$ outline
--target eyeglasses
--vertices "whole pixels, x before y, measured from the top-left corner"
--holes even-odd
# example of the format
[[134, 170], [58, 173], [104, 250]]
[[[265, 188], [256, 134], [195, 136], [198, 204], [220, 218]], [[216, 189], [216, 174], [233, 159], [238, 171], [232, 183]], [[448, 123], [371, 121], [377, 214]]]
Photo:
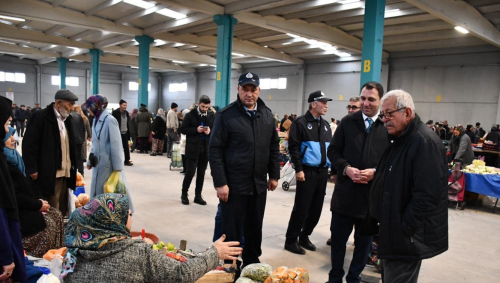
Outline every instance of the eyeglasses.
[[391, 111], [387, 111], [386, 113], [382, 113], [377, 116], [381, 119], [386, 118], [386, 119], [390, 119], [392, 118], [392, 114], [396, 112], [407, 108], [405, 107], [404, 107]]
[[346, 105], [346, 109], [351, 110], [349, 109], [355, 110], [360, 108], [360, 107], [353, 105], [348, 105], [347, 107]]

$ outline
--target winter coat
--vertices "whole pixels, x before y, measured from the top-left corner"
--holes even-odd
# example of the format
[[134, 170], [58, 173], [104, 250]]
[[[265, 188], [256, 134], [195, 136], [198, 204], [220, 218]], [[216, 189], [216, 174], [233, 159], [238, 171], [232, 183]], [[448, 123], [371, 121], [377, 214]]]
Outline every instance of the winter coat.
[[279, 157], [279, 138], [276, 130], [274, 118], [270, 110], [259, 97], [257, 101], [257, 110], [253, 119], [247, 114], [238, 96], [237, 100], [218, 112], [211, 135], [209, 147], [209, 160], [215, 188], [228, 185], [230, 194], [250, 195], [256, 191], [259, 195], [267, 190], [267, 174], [269, 178], [278, 180], [280, 176]]
[[156, 116], [156, 117], [153, 122], [152, 126], [152, 130], [154, 133], [153, 138], [157, 139], [162, 140], [165, 138], [166, 131], [167, 129], [165, 120], [159, 116]]
[[27, 118], [27, 110], [23, 110], [20, 108], [19, 107], [16, 111], [15, 117], [16, 115], [16, 120], [19, 121], [24, 122]]
[[137, 131], [138, 135], [139, 138], [143, 137], [147, 137], [149, 138], [151, 131], [151, 116], [146, 107], [141, 107], [135, 118], [135, 123], [137, 127]]
[[[104, 185], [113, 171], [122, 171], [124, 168], [124, 161], [122, 141], [120, 130], [117, 120], [105, 109], [101, 114], [98, 120], [96, 120], [92, 128], [92, 147], [90, 153], [93, 153], [98, 159], [98, 163], [96, 167], [92, 169], [92, 175], [90, 193], [90, 198], [91, 198], [104, 193]], [[129, 187], [127, 187], [127, 193], [130, 199], [130, 206], [133, 211], [132, 199], [130, 198]], [[86, 165], [90, 165], [90, 160], [88, 160]]]
[[[198, 157], [199, 149], [203, 141], [202, 139], [202, 135], [205, 135], [205, 145], [207, 148], [209, 143], [210, 137], [210, 133], [207, 137], [204, 133], [198, 133], [197, 129], [201, 124], [201, 118], [198, 112], [197, 106], [188, 113], [187, 113], [182, 124], [180, 128], [180, 132], [186, 136], [186, 145], [185, 154], [187, 158], [195, 159]], [[208, 110], [206, 119], [207, 121], [205, 126], [209, 127], [212, 132], [214, 124], [215, 117], [214, 113]]]
[[[112, 111], [113, 118], [114, 117], [118, 122], [119, 128], [121, 134], [121, 123], [124, 121], [121, 121], [122, 115], [120, 114], [122, 114], [119, 108]], [[127, 123], [127, 134], [131, 134], [129, 132], [129, 126], [128, 128], [130, 118], [129, 113], [129, 112], [125, 110], [126, 118], [126, 119], [125, 123]]]
[[172, 129], [178, 129], [179, 127], [179, 118], [174, 110], [170, 109], [167, 114], [167, 128]]
[[474, 154], [469, 136], [465, 134], [463, 134], [460, 139], [459, 144], [455, 142], [458, 137], [454, 136], [452, 136], [448, 149], [450, 151], [452, 159], [462, 159], [463, 163], [467, 165], [472, 163], [472, 162], [474, 158]]
[[[36, 184], [41, 190], [44, 196], [54, 196], [57, 169], [61, 169], [62, 163], [62, 154], [60, 133], [56, 115], [54, 111], [54, 102], [45, 108], [34, 113], [29, 122], [24, 137], [22, 146], [23, 158], [26, 169], [26, 175], [38, 173]], [[67, 181], [67, 187], [74, 190], [76, 185], [76, 145], [74, 135], [72, 128], [72, 117], [68, 116], [64, 123], [68, 134], [71, 166], [70, 171], [70, 177]]]
[[357, 218], [364, 218], [367, 214], [369, 199], [370, 184], [362, 184], [354, 183], [349, 176], [344, 175], [345, 169], [349, 165], [360, 170], [376, 168], [379, 161], [389, 143], [387, 131], [382, 121], [378, 119], [372, 125], [369, 133], [367, 133], [362, 111], [359, 111], [348, 115], [343, 118], [334, 135], [328, 149], [328, 157], [337, 174], [337, 180], [331, 202], [331, 211], [344, 215], [351, 216]]
[[19, 220], [22, 235], [27, 236], [35, 234], [42, 231], [47, 227], [42, 213], [39, 211], [42, 206], [42, 202], [40, 199], [43, 197], [40, 191], [36, 186], [30, 176], [24, 176], [18, 168], [13, 166], [9, 165], [9, 171], [15, 191], [18, 208]]
[[219, 256], [217, 250], [213, 246], [204, 252], [184, 263], [179, 262], [164, 255], [160, 252], [153, 250], [150, 245], [146, 244], [142, 240], [132, 239], [127, 239], [116, 242], [109, 243], [96, 250], [79, 250], [77, 256], [77, 264], [74, 272], [69, 274], [64, 280], [65, 283], [111, 282], [129, 283], [144, 282], [157, 283], [155, 282], [176, 283], [184, 283], [195, 282], [205, 274], [217, 266], [219, 262]]
[[83, 118], [78, 113], [74, 112], [70, 112], [70, 116], [72, 117], [72, 123], [73, 131], [75, 139], [75, 143], [78, 145], [82, 145], [85, 141], [85, 125], [83, 121]]
[[137, 135], [138, 133], [137, 128], [137, 124], [136, 126], [135, 119], [137, 118], [132, 118], [134, 119], [129, 119], [129, 122], [128, 127], [130, 135], [135, 135], [133, 134]]
[[[366, 221], [371, 223], [372, 233], [379, 233], [378, 257], [382, 259], [423, 259], [430, 258], [444, 252], [448, 249], [448, 200], [447, 187], [448, 173], [446, 152], [441, 140], [430, 128], [423, 124], [417, 114], [399, 137], [392, 137], [393, 142], [384, 153], [373, 181], [373, 185], [370, 197], [370, 214]], [[376, 224], [378, 217], [380, 226]]]

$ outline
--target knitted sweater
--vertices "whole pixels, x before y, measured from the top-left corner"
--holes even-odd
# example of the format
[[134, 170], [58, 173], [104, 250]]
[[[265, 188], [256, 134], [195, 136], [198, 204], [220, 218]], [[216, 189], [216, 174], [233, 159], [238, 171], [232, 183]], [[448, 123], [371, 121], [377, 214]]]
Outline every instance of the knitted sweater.
[[79, 250], [77, 257], [77, 263], [74, 272], [69, 274], [64, 280], [65, 283], [112, 282], [128, 283], [145, 282], [170, 282], [174, 283], [191, 282], [195, 282], [205, 274], [217, 266], [219, 262], [218, 252], [214, 246], [185, 263], [181, 263], [162, 254], [161, 252], [153, 250], [151, 246], [139, 240], [133, 239], [128, 239], [105, 245], [98, 250]]

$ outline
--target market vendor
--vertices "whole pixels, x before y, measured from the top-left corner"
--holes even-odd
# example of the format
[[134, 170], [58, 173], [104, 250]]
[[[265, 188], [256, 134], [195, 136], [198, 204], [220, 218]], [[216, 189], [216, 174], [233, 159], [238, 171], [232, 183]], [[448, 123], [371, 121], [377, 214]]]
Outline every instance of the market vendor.
[[153, 250], [151, 245], [140, 240], [131, 238], [132, 214], [129, 208], [129, 200], [126, 195], [118, 194], [105, 194], [97, 196], [84, 206], [74, 211], [66, 228], [65, 239], [66, 245], [69, 249], [64, 261], [63, 271], [61, 275], [65, 282], [119, 282], [123, 283], [134, 282], [194, 282], [217, 266], [220, 259], [235, 260], [242, 251], [238, 242], [224, 242], [224, 235], [206, 251], [184, 263], [179, 262], [162, 254], [161, 252]]
[[461, 125], [456, 125], [454, 130], [454, 134], [451, 139], [447, 154], [453, 159], [461, 159], [465, 165], [471, 164], [474, 157], [474, 154], [472, 148], [471, 141], [468, 135], [465, 134], [465, 128]]

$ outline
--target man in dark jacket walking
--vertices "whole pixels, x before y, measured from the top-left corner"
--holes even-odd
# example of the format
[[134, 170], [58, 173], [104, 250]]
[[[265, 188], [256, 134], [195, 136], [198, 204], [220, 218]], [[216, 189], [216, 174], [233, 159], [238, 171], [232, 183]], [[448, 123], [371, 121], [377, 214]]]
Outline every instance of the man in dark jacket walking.
[[402, 90], [395, 90], [388, 93], [382, 100], [382, 111], [381, 116], [391, 138], [391, 143], [381, 159], [374, 179], [370, 199], [370, 216], [367, 220], [371, 220], [372, 233], [379, 233], [378, 257], [382, 260], [383, 269], [383, 283], [417, 283], [422, 259], [430, 258], [445, 252], [448, 248], [447, 168], [446, 151], [439, 137], [432, 132], [420, 119], [415, 113], [414, 103], [410, 95]]
[[23, 137], [24, 135], [25, 124], [27, 119], [27, 112], [25, 109], [25, 105], [21, 105], [21, 107], [20, 108], [16, 110], [16, 115], [15, 113], [16, 119], [16, 123], [17, 133], [19, 137]]
[[120, 129], [123, 149], [125, 154], [124, 165], [129, 166], [134, 165], [130, 161], [130, 154], [129, 145], [128, 141], [130, 140], [129, 125], [129, 121], [130, 117], [127, 110], [127, 102], [123, 100], [120, 100], [119, 108], [112, 111], [112, 115], [118, 122]]
[[354, 233], [355, 245], [353, 257], [346, 279], [347, 283], [359, 283], [361, 279], [360, 275], [366, 264], [373, 237], [360, 234], [360, 227], [368, 211], [369, 189], [378, 163], [389, 142], [386, 130], [378, 117], [380, 102], [384, 92], [382, 85], [376, 82], [367, 82], [361, 89], [361, 111], [350, 114], [344, 117], [337, 129], [328, 150], [328, 156], [337, 172], [337, 180], [331, 203], [332, 218], [331, 223], [331, 252], [332, 268], [329, 274], [329, 283], [341, 283], [345, 273], [343, 268], [346, 249], [346, 244], [354, 226]]
[[25, 137], [22, 144], [23, 156], [27, 174], [35, 181], [38, 187], [42, 189], [42, 194], [52, 207], [59, 209], [65, 216], [68, 208], [68, 188], [75, 190], [76, 182], [76, 145], [72, 128], [70, 112], [72, 107], [79, 98], [69, 90], [58, 90], [55, 96], [55, 102], [49, 105], [44, 109], [36, 112], [32, 115], [31, 120], [27, 127]]
[[207, 95], [200, 96], [198, 106], [186, 114], [179, 131], [186, 136], [186, 147], [185, 149], [186, 163], [184, 167], [186, 171], [182, 187], [182, 194], [181, 199], [183, 204], [189, 204], [188, 191], [195, 173], [197, 173], [194, 202], [201, 205], [207, 204], [202, 195], [205, 173], [208, 163], [208, 146], [210, 138], [210, 132], [214, 124], [214, 113], [209, 110], [211, 101]]
[[214, 185], [219, 199], [222, 213], [223, 231], [227, 241], [240, 241], [244, 227], [245, 248], [242, 255], [244, 266], [260, 262], [259, 257], [262, 253], [261, 249], [263, 220], [267, 195], [267, 191], [274, 191], [277, 186], [280, 175], [279, 160], [279, 138], [275, 126], [275, 121], [271, 111], [259, 97], [260, 90], [258, 75], [253, 73], [248, 73], [240, 76], [238, 82], [238, 93], [237, 100], [220, 111], [217, 115], [212, 132], [209, 147], [209, 158]]
[[12, 106], [11, 115], [12, 119], [10, 125], [10, 126], [14, 128], [16, 125], [17, 127], [16, 122], [17, 120], [16, 113], [19, 108], [16, 103], [13, 103]]
[[328, 177], [328, 169], [330, 166], [330, 162], [327, 157], [327, 149], [330, 143], [332, 137], [332, 133], [329, 123], [320, 117], [326, 114], [328, 107], [327, 102], [333, 100], [326, 97], [323, 92], [318, 90], [310, 94], [308, 100], [310, 104], [309, 111], [304, 115], [299, 117], [292, 123], [289, 133], [289, 149], [296, 173], [297, 186], [293, 210], [290, 218], [286, 235], [285, 249], [293, 253], [300, 254], [306, 254], [304, 248], [312, 251], [316, 251], [316, 246], [312, 244], [309, 238], [320, 219], [325, 195]]
[[75, 112], [73, 106], [70, 113], [75, 142], [76, 146], [76, 160], [75, 165], [77, 170], [80, 174], [84, 175], [84, 171], [82, 151], [82, 147], [85, 141], [85, 125], [82, 117], [76, 112]]

